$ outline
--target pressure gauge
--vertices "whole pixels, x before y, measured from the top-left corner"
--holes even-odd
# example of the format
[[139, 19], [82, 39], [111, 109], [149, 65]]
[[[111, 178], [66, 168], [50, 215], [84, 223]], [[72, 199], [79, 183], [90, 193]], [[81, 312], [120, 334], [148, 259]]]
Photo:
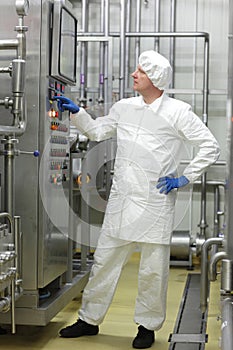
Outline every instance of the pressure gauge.
[[16, 10], [18, 15], [21, 16], [27, 16], [29, 9], [29, 0], [16, 0]]

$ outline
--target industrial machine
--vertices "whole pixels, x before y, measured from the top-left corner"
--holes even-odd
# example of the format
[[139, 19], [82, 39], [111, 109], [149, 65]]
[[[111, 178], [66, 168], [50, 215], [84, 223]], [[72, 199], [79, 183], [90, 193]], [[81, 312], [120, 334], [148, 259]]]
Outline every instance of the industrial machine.
[[69, 93], [70, 87], [76, 83], [76, 48], [77, 20], [72, 13], [72, 5], [67, 1], [53, 0], [32, 1], [20, 0], [1, 3], [0, 57], [1, 73], [0, 101], [1, 168], [1, 194], [0, 259], [1, 270], [0, 275], [0, 323], [12, 323], [12, 332], [15, 333], [15, 324], [44, 325], [75, 296], [83, 289], [89, 273], [89, 269], [85, 261], [77, 265], [74, 272], [72, 263], [73, 253], [72, 226], [70, 222], [70, 205], [72, 201], [70, 189], [70, 147], [75, 138], [71, 132], [68, 112], [60, 113], [52, 97]]

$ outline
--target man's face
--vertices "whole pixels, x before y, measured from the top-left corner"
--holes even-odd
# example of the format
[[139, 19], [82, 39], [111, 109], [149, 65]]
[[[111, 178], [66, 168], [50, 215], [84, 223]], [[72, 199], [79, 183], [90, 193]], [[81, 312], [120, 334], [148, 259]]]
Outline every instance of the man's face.
[[134, 90], [142, 94], [149, 89], [151, 89], [152, 86], [153, 88], [153, 84], [151, 81], [148, 77], [144, 70], [142, 69], [140, 65], [138, 65], [136, 69], [131, 75], [132, 76], [134, 80], [133, 87]]

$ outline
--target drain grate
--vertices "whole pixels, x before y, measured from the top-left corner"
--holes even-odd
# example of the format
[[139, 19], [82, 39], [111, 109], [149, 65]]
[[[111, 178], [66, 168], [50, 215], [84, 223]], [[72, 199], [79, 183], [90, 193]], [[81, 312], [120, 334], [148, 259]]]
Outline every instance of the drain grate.
[[207, 309], [205, 313], [201, 313], [200, 306], [200, 274], [188, 274], [185, 287], [180, 306], [175, 326], [172, 335], [171, 333], [168, 340], [170, 343], [169, 350], [204, 350], [205, 344], [208, 340], [208, 337], [206, 333], [207, 317]]

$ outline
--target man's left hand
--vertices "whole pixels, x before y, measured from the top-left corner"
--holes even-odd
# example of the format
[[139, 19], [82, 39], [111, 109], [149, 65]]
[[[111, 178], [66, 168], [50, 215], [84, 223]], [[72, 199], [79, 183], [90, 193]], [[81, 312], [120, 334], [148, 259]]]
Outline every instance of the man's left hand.
[[179, 188], [184, 186], [188, 184], [189, 182], [189, 181], [183, 174], [183, 176], [176, 178], [170, 177], [168, 176], [159, 178], [158, 183], [156, 187], [159, 189], [160, 187], [160, 193], [168, 194], [169, 192], [175, 188]]

